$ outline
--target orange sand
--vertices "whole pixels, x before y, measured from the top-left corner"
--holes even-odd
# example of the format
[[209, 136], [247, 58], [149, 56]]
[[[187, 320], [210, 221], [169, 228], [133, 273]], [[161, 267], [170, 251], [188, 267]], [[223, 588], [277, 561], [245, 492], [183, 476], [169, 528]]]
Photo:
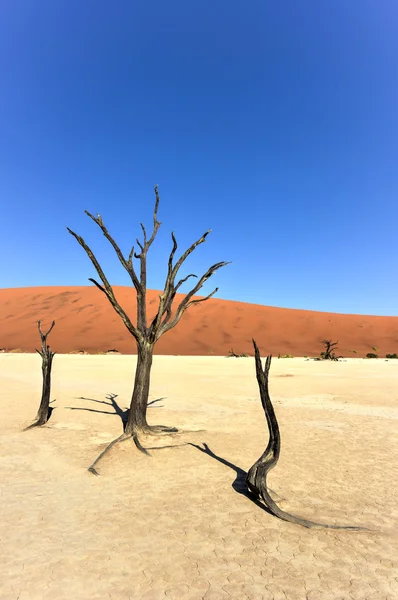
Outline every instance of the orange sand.
[[[236, 352], [253, 353], [251, 340], [254, 335], [262, 353], [289, 353], [295, 356], [318, 355], [322, 348], [320, 342], [324, 337], [339, 341], [338, 353], [347, 356], [363, 356], [372, 351], [372, 346], [379, 348], [379, 356], [398, 351], [398, 317], [386, 317], [337, 314], [269, 307], [213, 298], [206, 302], [192, 307], [186, 312], [177, 327], [161, 338], [156, 346], [156, 353], [163, 355], [226, 355], [231, 348]], [[93, 287], [53, 287], [0, 289], [0, 348], [19, 349], [32, 352], [40, 343], [35, 321], [42, 319], [44, 328], [55, 318], [56, 324], [49, 340], [54, 350], [63, 353], [84, 349], [89, 352], [102, 351], [115, 348], [122, 353], [136, 353], [135, 342], [102, 293]], [[115, 286], [115, 293], [122, 306], [126, 308], [135, 323], [136, 303], [134, 288]], [[157, 308], [159, 291], [148, 291], [148, 316], [153, 316]], [[177, 295], [176, 302], [184, 296]], [[357, 350], [358, 354], [353, 354], [351, 350]]]

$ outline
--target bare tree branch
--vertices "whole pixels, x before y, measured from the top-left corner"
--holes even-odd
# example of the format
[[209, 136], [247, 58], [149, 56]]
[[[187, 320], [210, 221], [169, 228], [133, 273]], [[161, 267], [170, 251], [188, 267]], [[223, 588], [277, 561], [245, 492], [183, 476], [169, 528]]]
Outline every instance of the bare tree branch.
[[133, 268], [133, 262], [132, 262], [134, 254], [134, 245], [133, 245], [129, 254], [128, 263], [128, 264], [130, 268]]
[[42, 344], [46, 344], [47, 343], [46, 340], [47, 336], [51, 333], [52, 330], [55, 325], [55, 320], [53, 320], [51, 325], [47, 333], [44, 333], [41, 329], [41, 320], [39, 320], [38, 323], [38, 328], [42, 343]]
[[90, 281], [96, 285], [98, 289], [101, 289], [99, 290], [106, 294], [106, 291], [104, 287], [100, 285], [97, 281], [92, 278], [89, 278], [89, 282]]
[[[199, 245], [205, 242], [207, 237], [212, 230], [210, 229], [206, 232], [186, 250], [177, 262], [174, 267], [172, 271], [172, 280], [174, 280], [180, 268], [187, 258], [195, 249]], [[173, 241], [175, 241], [175, 237], [174, 239]]]
[[162, 223], [157, 220], [157, 215], [160, 199], [158, 192], [158, 188], [157, 184], [154, 188], [156, 200], [155, 202], [155, 206], [153, 220], [154, 225], [153, 227], [153, 231], [150, 239], [147, 243], [146, 240], [146, 235], [145, 238], [145, 243], [144, 245], [146, 249], [147, 251], [155, 239], [158, 230], [161, 224]]
[[[157, 314], [154, 319], [148, 331], [151, 337], [154, 336], [161, 322], [165, 312], [166, 312], [166, 322], [171, 318], [171, 305], [175, 296], [176, 288], [174, 288], [173, 271], [173, 259], [178, 246], [174, 233], [173, 231], [171, 235], [173, 243], [173, 247], [170, 253], [168, 261], [168, 270], [163, 293], [159, 297], [160, 300]], [[183, 282], [179, 282], [181, 286]]]
[[136, 240], [141, 252], [139, 253], [134, 253], [134, 248], [131, 249], [129, 260], [129, 265], [132, 264], [133, 252], [135, 257], [140, 260], [140, 284], [141, 292], [137, 296], [137, 326], [140, 331], [146, 332], [147, 324], [146, 297], [147, 275], [147, 253], [156, 236], [156, 235], [161, 224], [157, 218], [157, 213], [160, 200], [158, 192], [158, 186], [155, 186], [154, 189], [156, 198], [153, 219], [153, 231], [149, 240], [147, 240], [147, 234], [145, 226], [141, 222], [140, 224], [143, 234], [143, 245], [137, 238]]
[[[153, 231], [149, 240], [147, 240], [147, 235], [145, 226], [141, 223], [140, 223], [143, 233], [144, 244], [141, 244], [137, 238], [137, 242], [141, 250], [141, 253], [134, 255], [141, 260], [141, 269], [142, 267], [142, 259], [145, 258], [147, 253], [155, 238], [159, 228], [161, 224], [157, 219], [157, 214], [160, 198], [158, 192], [158, 186], [155, 186], [154, 189], [156, 198], [153, 219], [154, 224], [153, 227]], [[146, 260], [145, 265], [146, 267]], [[146, 275], [146, 268], [145, 273]]]
[[168, 277], [172, 277], [171, 276], [173, 269], [173, 261], [175, 253], [178, 247], [174, 232], [172, 232], [171, 235], [173, 243], [173, 247], [170, 253], [169, 259], [168, 262]]
[[160, 300], [157, 314], [153, 320], [148, 330], [149, 337], [156, 340], [167, 331], [174, 327], [179, 321], [183, 313], [190, 304], [203, 301], [211, 297], [218, 290], [214, 290], [208, 297], [189, 303], [190, 298], [200, 289], [208, 278], [220, 267], [230, 263], [218, 263], [212, 267], [206, 272], [180, 305], [177, 310], [176, 316], [173, 321], [169, 323], [172, 312], [172, 304], [178, 289], [184, 283], [191, 277], [198, 277], [194, 274], [190, 274], [181, 280], [175, 286], [175, 280], [179, 270], [184, 262], [197, 246], [204, 242], [211, 231], [210, 228], [183, 253], [173, 267], [173, 261], [178, 245], [173, 231], [172, 236], [173, 246], [169, 256], [168, 265], [168, 271], [164, 288], [164, 292], [159, 296]]
[[147, 238], [146, 229], [144, 225], [142, 224], [144, 223], [140, 223], [140, 225], [142, 229], [143, 233], [144, 245], [145, 246], [147, 242]]
[[[204, 298], [192, 300], [191, 299], [202, 287], [207, 280], [219, 269], [231, 263], [227, 262], [219, 262], [212, 266], [207, 271], [199, 280], [195, 287], [189, 292], [178, 306], [174, 319], [168, 323], [170, 317], [166, 317], [167, 321], [161, 324], [157, 332], [155, 331], [156, 339], [177, 325], [186, 309], [193, 304], [205, 301], [213, 296], [218, 291], [218, 287], [210, 294]], [[176, 291], [174, 287], [172, 298], [174, 298]], [[171, 311], [171, 306], [167, 306], [167, 312]]]
[[197, 278], [197, 275], [195, 274], [189, 274], [189, 275], [179, 281], [175, 287], [176, 292], [181, 286], [184, 283], [191, 277], [193, 277]]
[[209, 299], [214, 296], [217, 292], [219, 288], [217, 286], [211, 293], [205, 297], [192, 300], [187, 304], [186, 309], [190, 306], [194, 304], [200, 303], [205, 301]]
[[88, 279], [93, 282], [106, 296], [116, 312], [121, 318], [126, 327], [136, 340], [138, 343], [142, 338], [142, 334], [132, 323], [130, 319], [118, 302], [114, 294], [113, 290], [100, 265], [94, 254], [82, 237], [78, 235], [69, 228], [67, 227], [68, 232], [74, 237], [83, 248], [90, 259], [98, 274], [103, 284], [103, 287], [92, 278]]
[[141, 292], [141, 287], [134, 269], [133, 265], [132, 260], [126, 260], [118, 245], [114, 239], [110, 234], [105, 226], [101, 216], [94, 217], [94, 216], [86, 210], [84, 212], [99, 226], [103, 234], [113, 247], [118, 258], [121, 263], [130, 276], [135, 288], [136, 288], [137, 292]]

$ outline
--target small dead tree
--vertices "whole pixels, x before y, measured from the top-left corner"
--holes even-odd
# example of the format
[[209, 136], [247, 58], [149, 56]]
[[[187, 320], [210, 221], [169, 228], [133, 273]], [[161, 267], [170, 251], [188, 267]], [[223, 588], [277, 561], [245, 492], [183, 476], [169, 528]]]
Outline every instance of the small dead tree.
[[[120, 248], [107, 229], [100, 215], [94, 216], [86, 210], [85, 212], [98, 226], [107, 240], [112, 246], [119, 260], [131, 279], [137, 294], [137, 322], [135, 326], [115, 297], [114, 291], [94, 254], [82, 237], [67, 227], [68, 231], [84, 249], [98, 274], [102, 284], [91, 278], [89, 279], [106, 297], [137, 343], [137, 365], [133, 391], [128, 418], [125, 428], [124, 434], [120, 437], [120, 441], [132, 436], [137, 446], [142, 450], [138, 440], [138, 433], [150, 433], [155, 434], [177, 432], [176, 428], [169, 428], [162, 425], [150, 426], [146, 418], [154, 346], [159, 338], [177, 325], [185, 311], [193, 305], [206, 301], [217, 292], [218, 288], [205, 297], [193, 299], [208, 279], [219, 269], [230, 263], [219, 262], [211, 266], [200, 278], [196, 284], [180, 303], [173, 314], [172, 307], [177, 291], [189, 278], [198, 277], [194, 274], [190, 274], [176, 282], [177, 275], [184, 262], [197, 246], [205, 242], [210, 230], [205, 233], [196, 241], [174, 263], [174, 258], [178, 247], [174, 233], [171, 234], [173, 246], [168, 259], [168, 269], [164, 289], [159, 296], [159, 304], [157, 314], [148, 326], [146, 301], [147, 283], [147, 253], [154, 240], [161, 224], [157, 217], [160, 198], [155, 185], [155, 204], [153, 216], [153, 230], [149, 238], [145, 226], [141, 223], [143, 241], [136, 240], [140, 251], [136, 253], [133, 245], [128, 257], [124, 256]], [[133, 258], [139, 259], [140, 271], [138, 276], [133, 263]]]
[[254, 339], [252, 339], [255, 353], [255, 359], [256, 375], [259, 387], [261, 401], [268, 427], [269, 433], [269, 441], [265, 451], [249, 470], [247, 474], [246, 481], [249, 490], [254, 497], [258, 500], [262, 500], [268, 511], [273, 515], [283, 520], [303, 526], [307, 528], [322, 527], [336, 529], [359, 530], [364, 528], [359, 527], [332, 525], [317, 523], [292, 515], [280, 509], [271, 497], [267, 485], [267, 476], [270, 470], [276, 466], [279, 458], [281, 446], [281, 440], [279, 426], [269, 393], [268, 382], [270, 366], [271, 366], [272, 355], [267, 356], [264, 368], [263, 369], [259, 350]]
[[323, 360], [328, 360], [337, 361], [339, 357], [336, 356], [334, 350], [337, 348], [338, 344], [338, 340], [337, 342], [333, 342], [330, 340], [325, 339], [321, 341], [324, 346], [325, 346], [325, 350], [323, 352], [319, 353]]
[[35, 422], [26, 429], [28, 429], [46, 424], [51, 415], [52, 409], [50, 406], [51, 380], [51, 375], [52, 363], [55, 352], [51, 351], [50, 347], [47, 343], [47, 338], [55, 325], [55, 321], [53, 321], [49, 330], [44, 334], [41, 328], [41, 322], [39, 319], [38, 324], [38, 328], [41, 339], [41, 350], [36, 350], [42, 358], [42, 370], [43, 380], [41, 401]]

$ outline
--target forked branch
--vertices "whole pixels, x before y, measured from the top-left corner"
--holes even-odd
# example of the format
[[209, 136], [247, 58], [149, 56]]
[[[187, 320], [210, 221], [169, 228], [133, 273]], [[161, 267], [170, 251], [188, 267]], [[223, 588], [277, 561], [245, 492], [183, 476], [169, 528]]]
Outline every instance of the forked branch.
[[177, 261], [175, 265], [173, 265], [174, 258], [178, 245], [173, 231], [172, 236], [173, 246], [169, 256], [168, 265], [168, 270], [164, 290], [158, 299], [160, 300], [157, 314], [148, 330], [149, 338], [155, 341], [168, 331], [177, 325], [186, 309], [191, 305], [206, 301], [218, 291], [218, 287], [205, 297], [192, 300], [191, 299], [203, 286], [206, 281], [220, 268], [231, 263], [227, 262], [219, 262], [209, 268], [206, 272], [198, 281], [192, 290], [186, 295], [177, 308], [174, 318], [170, 321], [172, 314], [172, 305], [178, 289], [191, 277], [197, 278], [197, 275], [192, 273], [181, 279], [176, 284], [175, 281], [178, 273], [181, 267], [190, 254], [194, 251], [197, 246], [205, 242], [207, 237], [211, 230], [208, 230], [185, 251]]
[[[147, 252], [154, 240], [161, 224], [157, 219], [157, 215], [160, 199], [157, 185], [154, 189], [156, 198], [153, 219], [154, 224], [151, 236], [148, 241], [145, 226], [141, 223], [141, 228], [143, 232], [143, 244], [137, 239], [137, 243], [141, 251], [139, 254], [134, 252], [134, 245], [131, 249], [128, 258], [125, 257], [119, 246], [106, 227], [100, 214], [95, 216], [86, 210], [85, 212], [98, 226], [101, 230], [103, 234], [113, 248], [120, 262], [129, 275], [137, 292], [137, 326], [135, 327], [123, 309], [116, 300], [112, 287], [106, 277], [97, 259], [92, 251], [81, 236], [78, 235], [69, 228], [67, 228], [68, 232], [75, 237], [78, 242], [83, 248], [94, 266], [98, 274], [103, 285], [102, 285], [92, 278], [88, 279], [93, 282], [107, 297], [112, 306], [122, 319], [126, 327], [138, 342], [143, 341], [146, 330], [146, 295], [147, 273]], [[138, 277], [133, 264], [133, 256], [140, 260], [140, 276]]]
[[195, 286], [185, 297], [178, 306], [174, 317], [172, 321], [168, 322], [171, 316], [171, 303], [174, 298], [180, 283], [172, 290], [169, 301], [166, 306], [167, 315], [159, 327], [156, 339], [177, 325], [185, 311], [194, 304], [204, 302], [212, 297], [218, 291], [218, 287], [213, 290], [210, 294], [202, 298], [191, 299], [203, 286], [206, 281], [219, 269], [229, 264], [228, 262], [219, 262], [209, 268], [207, 272], [201, 277]]
[[40, 320], [36, 323], [38, 324], [38, 328], [41, 339], [41, 348], [40, 350], [36, 350], [42, 357], [47, 354], [52, 354], [50, 355], [54, 356], [55, 352], [52, 352], [47, 344], [47, 338], [50, 333], [55, 325], [55, 320], [53, 320], [51, 325], [47, 332], [45, 333], [42, 331], [41, 326], [41, 320]]
[[259, 349], [254, 339], [252, 339], [255, 353], [256, 378], [258, 382], [262, 406], [264, 410], [269, 432], [269, 442], [263, 454], [250, 469], [247, 475], [246, 482], [249, 489], [256, 499], [261, 499], [270, 513], [275, 516], [283, 520], [300, 525], [307, 528], [323, 528], [353, 530], [360, 530], [365, 528], [360, 527], [331, 525], [313, 522], [290, 514], [280, 509], [270, 496], [267, 485], [267, 476], [270, 470], [275, 467], [279, 458], [281, 445], [280, 432], [278, 423], [274, 409], [270, 398], [268, 384], [269, 373], [272, 357], [271, 355], [267, 356], [264, 368], [263, 370]]

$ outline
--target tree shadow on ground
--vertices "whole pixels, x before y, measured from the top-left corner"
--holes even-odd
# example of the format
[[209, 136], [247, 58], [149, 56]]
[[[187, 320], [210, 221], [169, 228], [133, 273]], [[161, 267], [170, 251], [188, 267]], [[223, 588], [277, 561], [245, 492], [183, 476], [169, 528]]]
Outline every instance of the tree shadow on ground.
[[[272, 516], [285, 521], [295, 523], [305, 527], [314, 526], [318, 528], [326, 528], [335, 530], [368, 531], [373, 531], [365, 527], [357, 526], [333, 525], [313, 522], [299, 517], [294, 517], [295, 521], [285, 518], [293, 516], [278, 508], [281, 514], [280, 516], [271, 510], [254, 494], [248, 488], [246, 482], [247, 473], [239, 467], [214, 453], [207, 444], [202, 442], [203, 447], [193, 443], [187, 443], [235, 471], [236, 477], [232, 485], [233, 489], [238, 493], [248, 498], [257, 506]], [[283, 500], [271, 489], [267, 487], [267, 491], [273, 502]]]
[[[110, 393], [106, 395], [107, 401], [84, 397], [77, 397], [76, 399], [97, 403], [113, 408], [114, 412], [112, 412], [85, 407], [66, 407], [67, 409], [74, 410], [92, 412], [101, 414], [112, 415], [116, 415], [121, 419], [124, 432], [128, 419], [129, 413], [129, 409], [122, 409], [115, 399], [119, 396], [116, 394]], [[165, 399], [164, 397], [149, 401], [147, 407], [153, 407], [153, 405]], [[163, 407], [163, 405], [157, 406], [159, 408]]]
[[[53, 407], [49, 406], [48, 411], [48, 417], [47, 422], [49, 421], [51, 417], [53, 412], [57, 407]], [[53, 402], [56, 400], [51, 401]]]
[[206, 443], [202, 442], [203, 446], [189, 442], [188, 445], [192, 446], [231, 469], [236, 472], [236, 477], [232, 484], [232, 487], [235, 492], [246, 497], [251, 500], [254, 504], [262, 509], [267, 513], [272, 515], [271, 511], [253, 494], [249, 490], [246, 483], [247, 472], [241, 468], [227, 460], [215, 454]]

